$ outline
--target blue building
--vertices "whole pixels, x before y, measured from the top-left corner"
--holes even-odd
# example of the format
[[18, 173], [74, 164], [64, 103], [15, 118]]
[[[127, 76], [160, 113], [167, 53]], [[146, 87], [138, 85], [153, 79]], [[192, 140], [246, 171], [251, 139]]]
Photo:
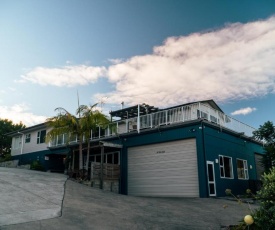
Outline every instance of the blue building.
[[[260, 162], [263, 152], [262, 144], [253, 139], [252, 133], [255, 129], [226, 115], [213, 100], [208, 100], [186, 104], [164, 109], [160, 109], [144, 104], [134, 106], [110, 112], [112, 122], [107, 129], [98, 128], [97, 132], [91, 134], [91, 153], [89, 163], [98, 162], [120, 165], [120, 193], [137, 196], [188, 197], [207, 197], [224, 196], [228, 187], [236, 194], [243, 194], [247, 188], [254, 189], [256, 181], [260, 179], [263, 169]], [[48, 144], [44, 143], [44, 137], [49, 129], [44, 123], [9, 134], [13, 137], [12, 150], [13, 159], [19, 159], [21, 164], [25, 164], [37, 159], [44, 165], [45, 169], [54, 171], [63, 170], [66, 156], [77, 161], [78, 151], [78, 139], [74, 140], [67, 145], [66, 134], [61, 135]], [[78, 166], [71, 160], [71, 165]], [[84, 163], [86, 156], [84, 147]]]

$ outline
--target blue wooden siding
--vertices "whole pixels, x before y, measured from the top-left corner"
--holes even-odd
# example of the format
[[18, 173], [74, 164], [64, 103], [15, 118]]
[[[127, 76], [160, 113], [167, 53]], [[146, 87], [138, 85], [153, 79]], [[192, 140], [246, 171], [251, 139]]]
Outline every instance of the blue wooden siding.
[[[254, 154], [257, 153], [263, 154], [263, 150], [261, 145], [252, 141], [245, 139], [240, 135], [227, 132], [225, 130], [221, 130], [217, 127], [207, 123], [202, 126], [200, 122], [197, 122], [186, 126], [166, 128], [148, 132], [126, 136], [121, 136], [119, 140], [113, 140], [117, 143], [123, 144], [123, 148], [121, 152], [121, 170], [122, 174], [121, 181], [121, 194], [127, 194], [127, 151], [128, 147], [141, 146], [139, 145], [153, 144], [190, 138], [196, 138], [197, 148], [200, 197], [208, 197], [208, 190], [206, 164], [206, 161], [213, 161], [215, 170], [216, 188], [217, 196], [225, 196], [225, 190], [228, 188], [232, 190], [235, 194], [244, 194], [245, 190], [249, 187], [249, 180], [240, 180], [237, 176], [237, 165], [236, 160], [239, 159], [247, 160], [248, 165], [249, 177], [250, 180], [256, 180], [257, 177], [256, 172], [256, 167]], [[232, 157], [234, 179], [230, 179], [220, 178], [220, 170], [219, 163], [215, 163], [217, 158], [218, 160], [220, 155]], [[252, 169], [249, 168], [251, 164]]]

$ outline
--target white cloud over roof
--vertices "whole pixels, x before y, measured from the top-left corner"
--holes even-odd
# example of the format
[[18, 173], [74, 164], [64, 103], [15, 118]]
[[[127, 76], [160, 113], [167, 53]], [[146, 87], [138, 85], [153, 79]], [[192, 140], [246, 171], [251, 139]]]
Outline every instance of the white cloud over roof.
[[234, 100], [240, 100], [264, 95], [275, 92], [275, 16], [264, 20], [243, 24], [239, 23], [231, 24], [215, 31], [196, 33], [185, 36], [167, 38], [161, 46], [154, 47], [151, 54], [132, 57], [126, 60], [120, 59], [111, 60], [110, 67], [78, 66], [67, 66], [60, 68], [52, 68], [37, 67], [21, 77], [22, 80], [44, 85], [66, 86], [87, 85], [95, 82], [100, 77], [106, 77], [114, 86], [114, 91], [104, 94], [94, 95], [98, 98], [107, 96], [109, 102], [118, 103], [122, 101], [129, 105], [143, 102], [158, 106], [169, 106], [187, 102], [212, 98], [219, 102]]
[[246, 107], [248, 108], [242, 108], [231, 113], [231, 115], [246, 115], [251, 113], [257, 110], [256, 108]]

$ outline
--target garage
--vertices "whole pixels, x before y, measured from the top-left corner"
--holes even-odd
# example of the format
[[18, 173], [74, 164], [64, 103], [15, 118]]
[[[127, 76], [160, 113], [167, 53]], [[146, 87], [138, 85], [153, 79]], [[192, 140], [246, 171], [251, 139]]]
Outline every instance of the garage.
[[128, 195], [138, 196], [171, 197], [199, 197], [199, 191], [198, 172], [197, 161], [196, 140], [194, 139], [189, 139], [141, 146], [128, 148]]

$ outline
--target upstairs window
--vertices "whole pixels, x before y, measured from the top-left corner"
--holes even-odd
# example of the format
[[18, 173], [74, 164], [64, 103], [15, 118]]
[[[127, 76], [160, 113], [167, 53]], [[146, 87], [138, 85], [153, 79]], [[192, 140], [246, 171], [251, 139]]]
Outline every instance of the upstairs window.
[[46, 131], [47, 130], [40, 130], [42, 131], [38, 131], [37, 136], [37, 144], [45, 143]]
[[26, 134], [25, 137], [25, 143], [30, 143], [31, 139], [31, 134]]
[[247, 162], [246, 160], [238, 159], [237, 160], [237, 167], [238, 179], [249, 179], [248, 171]]
[[229, 179], [233, 178], [233, 174], [232, 159], [231, 157], [223, 156], [219, 156], [220, 175], [221, 178], [229, 178]]
[[197, 117], [199, 118], [203, 118], [208, 120], [208, 114], [205, 112], [198, 110], [197, 111]]

